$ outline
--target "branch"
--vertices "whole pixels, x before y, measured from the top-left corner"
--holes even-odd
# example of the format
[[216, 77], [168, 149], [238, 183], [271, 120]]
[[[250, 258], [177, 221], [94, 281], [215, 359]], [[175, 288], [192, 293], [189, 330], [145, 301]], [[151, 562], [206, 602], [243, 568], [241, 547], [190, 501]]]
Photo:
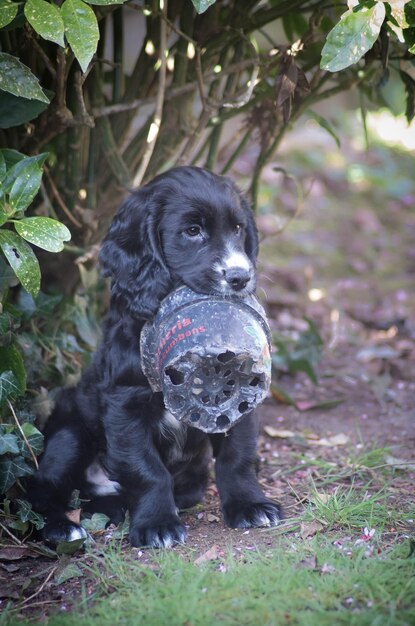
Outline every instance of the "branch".
[[74, 217], [66, 205], [61, 196], [52, 178], [49, 170], [47, 166], [44, 166], [44, 171], [48, 180], [49, 185], [53, 195], [58, 204], [61, 209], [65, 214], [70, 221], [78, 228], [82, 228], [82, 224]]
[[[93, 108], [93, 116], [97, 118], [132, 110], [144, 106], [154, 104], [157, 98], [155, 97], [144, 98], [136, 99], [127, 103], [123, 103]], [[190, 93], [194, 90], [194, 83], [192, 82], [172, 89], [165, 92], [165, 101], [180, 97]], [[221, 75], [223, 76], [250, 68], [257, 62], [253, 59], [246, 59], [237, 64], [232, 64], [222, 70]], [[212, 80], [218, 80], [218, 74], [212, 70], [203, 75], [203, 82], [206, 83]]]
[[[160, 69], [159, 80], [154, 117], [147, 136], [147, 147], [142, 159], [140, 167], [136, 175], [133, 180], [133, 187], [139, 187], [144, 177], [154, 149], [160, 128], [166, 88], [166, 82], [167, 60], [166, 56], [167, 36], [167, 25], [163, 18], [160, 22]], [[168, 0], [160, 0], [160, 8], [163, 15], [167, 15], [167, 8]]]

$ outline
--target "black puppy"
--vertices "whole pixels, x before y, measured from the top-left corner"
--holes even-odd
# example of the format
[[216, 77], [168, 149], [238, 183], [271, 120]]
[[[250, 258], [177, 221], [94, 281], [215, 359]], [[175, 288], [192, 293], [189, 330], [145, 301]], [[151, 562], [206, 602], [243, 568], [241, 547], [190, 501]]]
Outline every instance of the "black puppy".
[[76, 387], [62, 391], [45, 430], [45, 450], [37, 473], [29, 485], [28, 496], [35, 510], [45, 514], [44, 539], [53, 543], [84, 537], [86, 531], [65, 517], [72, 491], [80, 488], [82, 496], [89, 499], [87, 510], [106, 512], [114, 523], [120, 522], [128, 509], [130, 516], [129, 540], [133, 546], [168, 547], [187, 538], [177, 510], [191, 507], [202, 499], [207, 482], [209, 460], [212, 449], [216, 462], [216, 478], [225, 520], [230, 527], [239, 528], [276, 525], [280, 518], [279, 506], [265, 497], [255, 477], [257, 425], [253, 414], [248, 414], [226, 434], [209, 435], [178, 422], [165, 410], [162, 393], [153, 393], [142, 371], [139, 347], [143, 323], [154, 316], [161, 300], [176, 287], [183, 284], [198, 292], [243, 296], [255, 290], [255, 265], [258, 243], [252, 212], [238, 189], [231, 180], [194, 167], [178, 167], [161, 175], [129, 196], [114, 219], [102, 246], [100, 258], [105, 274], [112, 278], [111, 305], [105, 324], [102, 344]]

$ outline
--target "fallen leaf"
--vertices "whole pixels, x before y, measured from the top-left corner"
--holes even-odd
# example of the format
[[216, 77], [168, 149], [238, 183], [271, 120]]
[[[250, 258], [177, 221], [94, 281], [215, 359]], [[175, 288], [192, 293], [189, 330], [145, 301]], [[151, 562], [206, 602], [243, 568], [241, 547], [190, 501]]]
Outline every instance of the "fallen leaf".
[[315, 570], [317, 567], [317, 559], [315, 555], [311, 555], [313, 556], [307, 557], [298, 562], [295, 566], [296, 569], [300, 569]]
[[324, 524], [316, 519], [311, 522], [301, 522], [300, 533], [302, 538], [305, 539], [312, 537], [319, 532], [324, 529]]
[[295, 434], [293, 431], [282, 429], [277, 429], [271, 426], [265, 426], [264, 429], [265, 433], [269, 436], [273, 438], [291, 438], [295, 436]]
[[208, 513], [206, 516], [207, 521], [210, 522], [216, 522], [220, 521], [220, 518], [214, 514]]
[[375, 359], [392, 359], [400, 357], [400, 353], [391, 347], [387, 345], [379, 345], [360, 349], [356, 355], [356, 359], [361, 362], [366, 363], [371, 361]]
[[323, 438], [316, 440], [309, 439], [309, 444], [316, 445], [330, 447], [345, 445], [349, 442], [349, 437], [343, 433], [338, 434], [327, 438]]
[[64, 567], [55, 573], [54, 580], [55, 584], [59, 585], [71, 579], [76, 578], [80, 578], [84, 575], [81, 569], [74, 563], [69, 563]]
[[330, 564], [324, 563], [321, 568], [320, 571], [322, 574], [332, 574], [336, 572], [336, 568]]
[[6, 588], [0, 587], [0, 598], [5, 598], [14, 599], [18, 600], [20, 596], [17, 590], [13, 589]]
[[6, 546], [1, 548], [0, 549], [0, 560], [12, 561], [17, 560], [28, 557], [33, 558], [37, 558], [41, 555], [38, 552], [25, 546]]
[[219, 556], [218, 547], [215, 543], [211, 548], [197, 558], [195, 560], [193, 564], [197, 566], [205, 562], [211, 561], [217, 559]]
[[384, 458], [387, 464], [397, 468], [398, 469], [404, 469], [408, 470], [415, 471], [415, 461], [406, 460], [394, 457], [392, 455], [388, 455]]
[[314, 497], [309, 497], [310, 502], [314, 503], [315, 504], [316, 502], [326, 504], [333, 497], [329, 494], [325, 493], [320, 493], [316, 492]]

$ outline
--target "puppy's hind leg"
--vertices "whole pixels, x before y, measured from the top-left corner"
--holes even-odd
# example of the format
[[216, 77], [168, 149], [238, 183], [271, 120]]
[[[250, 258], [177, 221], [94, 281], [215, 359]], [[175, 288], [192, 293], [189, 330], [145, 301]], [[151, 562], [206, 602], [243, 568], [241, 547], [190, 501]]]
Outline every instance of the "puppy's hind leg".
[[94, 453], [86, 435], [81, 419], [77, 421], [71, 417], [74, 406], [69, 406], [67, 397], [65, 402], [59, 403], [49, 419], [45, 435], [45, 449], [41, 458], [38, 471], [28, 482], [27, 498], [32, 505], [34, 510], [45, 515], [45, 525], [42, 531], [43, 538], [47, 543], [56, 544], [65, 541], [72, 541], [76, 539], [85, 539], [87, 535], [85, 530], [77, 524], [69, 520], [65, 514], [67, 510], [73, 490], [81, 486], [86, 465]]

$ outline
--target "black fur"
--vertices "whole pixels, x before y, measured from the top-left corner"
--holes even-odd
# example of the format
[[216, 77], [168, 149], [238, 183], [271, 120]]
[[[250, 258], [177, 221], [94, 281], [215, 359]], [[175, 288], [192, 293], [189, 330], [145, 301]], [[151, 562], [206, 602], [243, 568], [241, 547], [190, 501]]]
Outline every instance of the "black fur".
[[165, 411], [162, 395], [151, 391], [140, 365], [139, 340], [143, 323], [155, 314], [162, 298], [181, 283], [202, 293], [247, 294], [255, 290], [255, 269], [258, 241], [252, 213], [246, 201], [232, 181], [199, 168], [181, 167], [169, 171], [130, 195], [115, 217], [102, 246], [100, 258], [105, 274], [111, 277], [111, 307], [105, 323], [102, 344], [76, 387], [62, 391], [45, 429], [46, 447], [37, 473], [29, 485], [28, 496], [35, 510], [45, 513], [44, 539], [53, 543], [85, 536], [84, 531], [64, 517], [72, 491], [77, 487], [89, 501], [85, 509], [103, 511], [117, 524], [128, 509], [130, 516], [130, 541], [133, 546], [166, 547], [185, 540], [186, 532], [177, 510], [191, 507], [202, 499], [206, 485], [211, 451], [216, 459], [216, 477], [225, 521], [229, 526], [241, 528], [276, 524], [279, 519], [279, 506], [265, 497], [255, 477], [257, 425], [253, 414], [249, 414], [226, 434], [210, 435], [175, 422]]

